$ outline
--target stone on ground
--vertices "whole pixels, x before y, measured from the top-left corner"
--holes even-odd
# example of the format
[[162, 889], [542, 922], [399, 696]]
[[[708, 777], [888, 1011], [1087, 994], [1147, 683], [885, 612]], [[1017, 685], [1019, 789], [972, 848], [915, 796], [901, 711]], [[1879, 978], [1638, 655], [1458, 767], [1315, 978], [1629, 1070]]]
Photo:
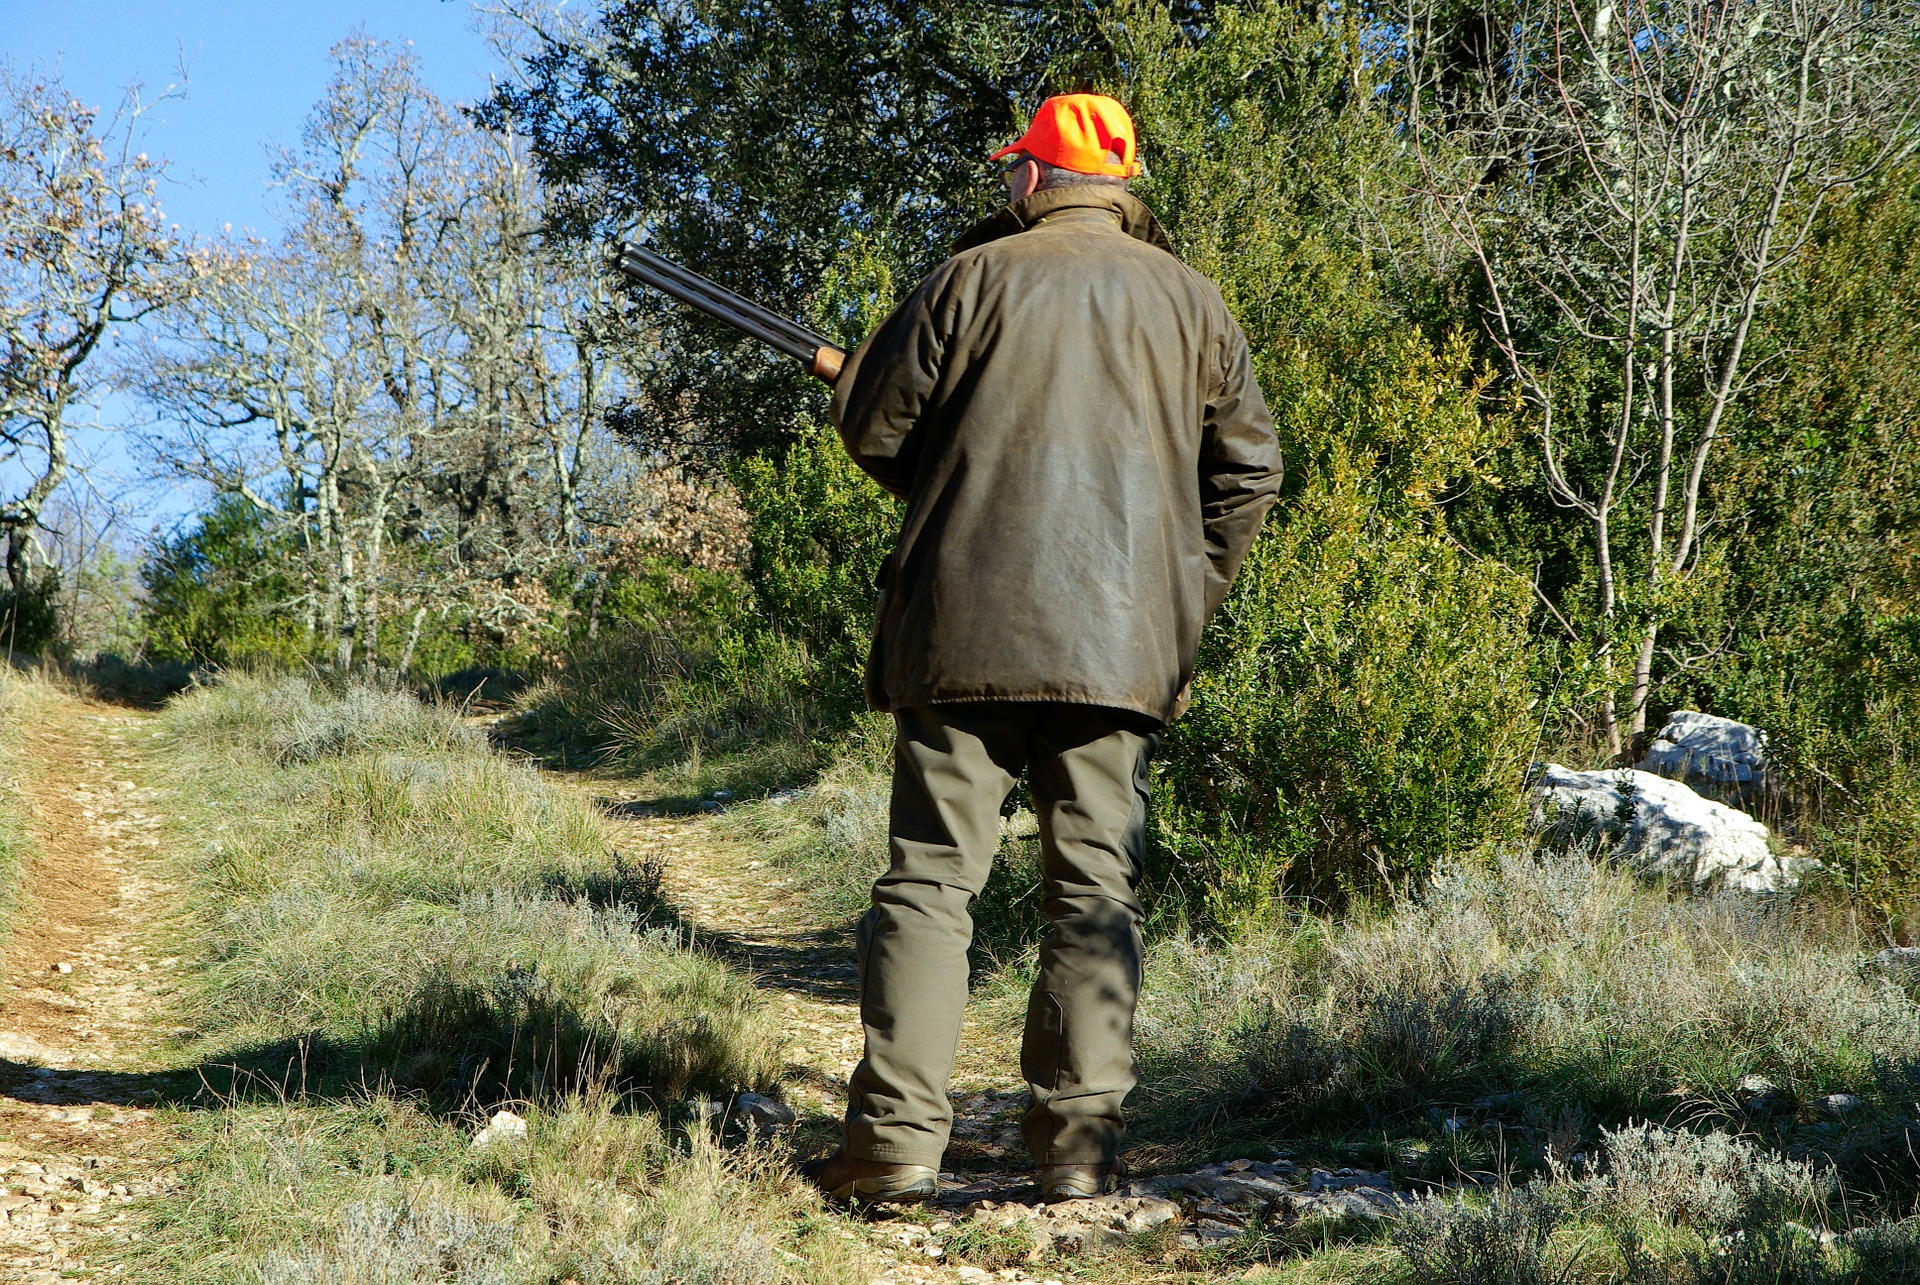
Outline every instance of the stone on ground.
[[1764, 733], [1748, 724], [1695, 711], [1685, 710], [1673, 712], [1638, 765], [1639, 769], [1682, 782], [1696, 791], [1730, 803], [1746, 803], [1758, 798], [1765, 785], [1767, 759]]
[[1640, 770], [1580, 772], [1549, 762], [1535, 785], [1533, 816], [1535, 826], [1554, 839], [1573, 842], [1596, 835], [1609, 845], [1613, 858], [1649, 877], [1673, 879], [1699, 891], [1725, 889], [1756, 893], [1777, 892], [1795, 885], [1806, 862], [1774, 853], [1766, 826], [1740, 810], [1700, 796], [1681, 782]]

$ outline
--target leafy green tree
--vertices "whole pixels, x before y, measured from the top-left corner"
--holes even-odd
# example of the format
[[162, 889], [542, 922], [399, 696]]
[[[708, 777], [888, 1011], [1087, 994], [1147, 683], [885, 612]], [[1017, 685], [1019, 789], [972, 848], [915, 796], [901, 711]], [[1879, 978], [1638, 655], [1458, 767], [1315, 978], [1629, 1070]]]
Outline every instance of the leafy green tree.
[[[901, 281], [913, 281], [944, 257], [949, 240], [1000, 197], [984, 157], [1017, 133], [1049, 85], [1075, 76], [1074, 66], [1103, 50], [1089, 6], [1064, 0], [867, 0], [839, 5], [798, 0], [622, 0], [588, 24], [560, 28], [528, 15], [523, 76], [485, 105], [483, 119], [509, 123], [529, 138], [544, 177], [565, 198], [557, 222], [579, 237], [642, 236], [661, 253], [778, 309], [812, 317], [847, 341], [861, 337], [820, 286], [845, 248], [858, 238], [889, 259]], [[820, 406], [817, 387], [790, 362], [679, 305], [640, 290], [631, 295], [638, 383], [616, 422], [637, 441], [718, 462], [800, 436]]]
[[1191, 711], [1174, 726], [1162, 759], [1154, 878], [1171, 897], [1160, 908], [1224, 930], [1286, 891], [1337, 899], [1417, 874], [1436, 858], [1516, 828], [1518, 787], [1531, 745], [1527, 582], [1503, 565], [1467, 552], [1448, 532], [1448, 506], [1500, 483], [1488, 463], [1513, 432], [1464, 338], [1427, 326], [1433, 283], [1399, 268], [1392, 248], [1410, 238], [1398, 197], [1405, 176], [1387, 103], [1374, 84], [1361, 33], [1350, 23], [1280, 5], [1217, 6], [1202, 40], [1150, 3], [1114, 12], [1126, 80], [1116, 87], [1141, 123], [1150, 170], [1141, 194], [1160, 212], [1186, 259], [1217, 282], [1248, 333], [1290, 474], [1287, 491], [1203, 644]]
[[1910, 167], [1828, 211], [1775, 321], [1757, 341], [1783, 374], [1754, 400], [1713, 498], [1728, 525], [1718, 599], [1674, 635], [1674, 659], [1687, 662], [1685, 693], [1697, 703], [1763, 726], [1790, 791], [1788, 813], [1773, 818], [1840, 870], [1866, 903], [1884, 915], [1911, 921], [1914, 882], [1920, 873], [1920, 654], [1920, 446], [1911, 429], [1920, 414], [1920, 175]]
[[293, 661], [310, 653], [317, 642], [283, 605], [297, 593], [291, 539], [256, 506], [240, 496], [223, 496], [189, 528], [157, 542], [140, 571], [145, 596], [139, 620], [147, 651], [156, 658], [227, 664], [259, 660]]

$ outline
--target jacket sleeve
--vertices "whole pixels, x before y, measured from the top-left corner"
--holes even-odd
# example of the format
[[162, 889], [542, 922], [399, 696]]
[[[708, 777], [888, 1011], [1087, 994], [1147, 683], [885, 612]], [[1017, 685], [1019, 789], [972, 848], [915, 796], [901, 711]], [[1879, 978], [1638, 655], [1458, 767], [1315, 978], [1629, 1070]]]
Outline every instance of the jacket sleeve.
[[940, 379], [950, 328], [941, 324], [946, 271], [937, 271], [914, 290], [850, 356], [835, 384], [830, 414], [853, 461], [891, 494], [905, 499], [915, 476], [921, 435], [914, 432]]
[[1240, 327], [1229, 318], [1223, 344], [1222, 373], [1217, 391], [1206, 407], [1200, 462], [1200, 494], [1209, 565], [1205, 600], [1208, 617], [1223, 603], [1265, 516], [1277, 498], [1282, 479], [1282, 463], [1272, 417], [1252, 371], [1248, 342]]

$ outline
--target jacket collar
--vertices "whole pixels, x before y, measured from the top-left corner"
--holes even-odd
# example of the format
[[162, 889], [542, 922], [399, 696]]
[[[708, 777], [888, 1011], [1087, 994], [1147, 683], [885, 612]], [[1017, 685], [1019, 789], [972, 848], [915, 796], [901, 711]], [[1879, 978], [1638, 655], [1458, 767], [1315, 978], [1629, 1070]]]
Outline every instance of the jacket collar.
[[1121, 229], [1132, 236], [1173, 254], [1173, 246], [1151, 210], [1142, 201], [1116, 186], [1089, 184], [1077, 184], [1038, 191], [1019, 201], [1008, 204], [967, 230], [953, 245], [954, 254], [1027, 230], [1050, 216], [1070, 210], [1094, 210], [1117, 216]]

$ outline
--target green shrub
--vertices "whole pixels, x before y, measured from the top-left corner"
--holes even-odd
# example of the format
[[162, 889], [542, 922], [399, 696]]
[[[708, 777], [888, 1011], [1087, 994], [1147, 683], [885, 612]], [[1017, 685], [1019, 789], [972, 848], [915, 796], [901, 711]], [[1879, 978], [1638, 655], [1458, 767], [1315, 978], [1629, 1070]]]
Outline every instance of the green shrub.
[[[1429, 1104], [1505, 1100], [1510, 1118], [1544, 1131], [1563, 1110], [1600, 1125], [1664, 1117], [1678, 1098], [1719, 1119], [1745, 1118], [1742, 1078], [1760, 1074], [1798, 1102], [1849, 1091], [1898, 1114], [1910, 1108], [1880, 1086], [1892, 1067], [1920, 1057], [1920, 1003], [1894, 982], [1861, 972], [1866, 942], [1798, 921], [1790, 911], [1734, 896], [1672, 900], [1576, 852], [1536, 856], [1504, 849], [1496, 856], [1451, 861], [1381, 914], [1332, 923], [1297, 913], [1250, 926], [1231, 944], [1210, 945], [1181, 936], [1152, 946], [1138, 1030], [1148, 1131], [1194, 1147], [1215, 1130], [1369, 1128], [1417, 1129]], [[1821, 1146], [1865, 1173], [1866, 1156], [1849, 1160], [1843, 1135], [1898, 1150], [1902, 1131], [1881, 1129], [1873, 1110]]]
[[1121, 90], [1154, 151], [1141, 194], [1162, 216], [1184, 258], [1217, 284], [1246, 331], [1279, 432], [1289, 487], [1202, 646], [1191, 711], [1168, 737], [1157, 798], [1156, 909], [1220, 933], [1285, 890], [1333, 898], [1418, 876], [1438, 859], [1515, 828], [1517, 787], [1530, 750], [1529, 588], [1509, 570], [1466, 553], [1449, 537], [1445, 510], [1464, 493], [1498, 486], [1484, 462], [1517, 428], [1483, 399], [1488, 379], [1459, 335], [1438, 342], [1409, 322], [1415, 300], [1394, 295], [1395, 276], [1371, 245], [1407, 233], [1395, 208], [1364, 205], [1355, 195], [1406, 163], [1359, 41], [1317, 16], [1282, 5], [1220, 6], [1197, 41], [1161, 5], [1123, 5], [1110, 26], [1128, 80]]
[[872, 626], [876, 576], [895, 539], [900, 519], [900, 507], [853, 464], [833, 429], [820, 426], [799, 436], [778, 458], [758, 454], [739, 465], [737, 482], [749, 515], [752, 549], [749, 579], [765, 624], [805, 648], [817, 667], [810, 676], [815, 691], [834, 709], [848, 714], [862, 706], [861, 683]]
[[315, 643], [301, 624], [287, 613], [286, 604], [297, 595], [293, 577], [297, 554], [291, 536], [272, 527], [268, 515], [242, 496], [222, 495], [191, 527], [155, 542], [139, 572], [144, 594], [138, 617], [146, 651], [155, 658], [226, 665], [250, 661], [295, 662], [312, 652]]
[[1499, 1191], [1483, 1204], [1433, 1201], [1400, 1221], [1393, 1231], [1393, 1240], [1405, 1257], [1416, 1285], [1559, 1285], [1567, 1276], [1548, 1261], [1548, 1242], [1554, 1231], [1566, 1221], [1569, 1213], [1563, 1198], [1546, 1185]]
[[59, 610], [60, 582], [57, 573], [49, 571], [30, 581], [24, 589], [16, 588], [11, 582], [0, 580], [0, 644], [9, 662], [16, 656], [36, 658], [53, 646], [60, 633]]
[[1432, 354], [1409, 341], [1382, 358], [1349, 405], [1328, 407], [1310, 388], [1317, 376], [1300, 361], [1269, 385], [1311, 476], [1273, 518], [1203, 645], [1191, 712], [1174, 728], [1162, 759], [1157, 879], [1201, 925], [1216, 930], [1260, 911], [1283, 889], [1335, 898], [1420, 876], [1445, 856], [1518, 831], [1520, 783], [1532, 746], [1525, 584], [1503, 568], [1472, 559], [1446, 538], [1444, 516], [1432, 501], [1501, 431], [1480, 417], [1463, 346]]

